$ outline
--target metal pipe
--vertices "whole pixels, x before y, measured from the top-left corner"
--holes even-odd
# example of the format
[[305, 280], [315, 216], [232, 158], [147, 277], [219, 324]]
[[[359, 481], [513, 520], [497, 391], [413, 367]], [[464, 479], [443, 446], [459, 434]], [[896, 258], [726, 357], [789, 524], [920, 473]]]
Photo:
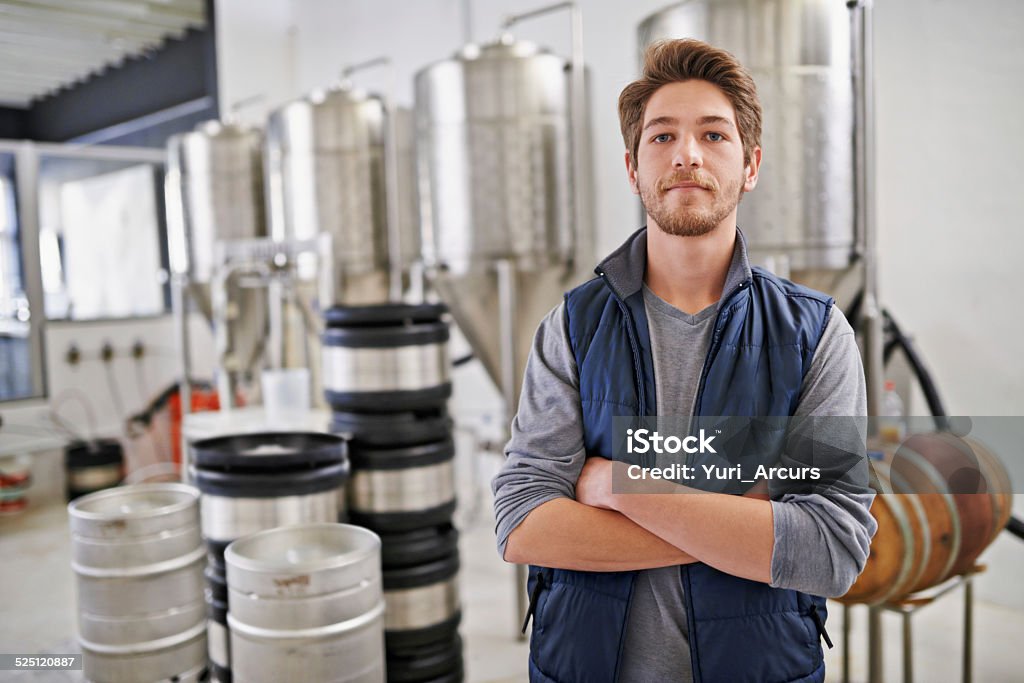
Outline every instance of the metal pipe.
[[397, 112], [395, 95], [397, 78], [394, 65], [390, 57], [380, 56], [366, 61], [345, 66], [342, 70], [343, 77], [348, 78], [354, 72], [376, 67], [386, 67], [388, 86], [383, 99], [386, 112], [388, 130], [385, 141], [385, 164], [386, 204], [389, 269], [389, 299], [395, 302], [402, 301], [403, 281], [403, 272], [401, 234], [399, 218], [398, 144]]
[[[188, 292], [188, 277], [183, 274], [173, 274], [171, 281], [171, 294], [172, 312], [180, 362], [179, 387], [182, 427], [186, 416], [191, 413], [191, 387], [190, 383], [191, 367], [191, 358], [189, 344], [189, 335], [187, 298]], [[183, 427], [180, 431], [181, 466], [180, 479], [183, 483], [190, 483], [189, 470], [189, 450]]]
[[45, 300], [42, 280], [39, 247], [39, 146], [29, 142], [22, 142], [15, 147], [15, 176], [22, 263], [24, 264], [24, 288], [29, 310], [29, 325], [28, 338], [30, 353], [30, 368], [33, 397], [42, 397], [47, 395], [46, 379], [43, 361], [45, 354], [45, 342], [44, 331], [46, 323]]
[[[510, 259], [500, 259], [494, 263], [497, 278], [500, 334], [501, 385], [505, 406], [505, 423], [511, 430], [511, 422], [515, 413], [519, 394], [515, 371], [517, 354], [516, 313], [518, 307], [515, 263]], [[519, 623], [525, 615], [528, 608], [526, 597], [527, 571], [525, 566], [517, 564], [515, 573], [514, 586], [517, 607], [515, 625]], [[517, 629], [516, 636], [519, 641], [525, 640], [525, 635]]]
[[971, 683], [972, 679], [973, 661], [973, 574], [969, 574], [965, 577], [964, 594], [964, 644], [963, 642], [962, 677], [963, 683]]
[[883, 679], [882, 654], [882, 629], [881, 618], [882, 608], [877, 606], [868, 606], [868, 683], [882, 683]]
[[903, 683], [913, 683], [913, 656], [912, 633], [912, 610], [902, 610], [902, 635], [903, 657]]
[[848, 604], [843, 604], [843, 618], [842, 639], [843, 643], [842, 660], [842, 679], [843, 683], [849, 683], [850, 679], [850, 649], [851, 621], [852, 607]]
[[[226, 412], [231, 410], [234, 406], [233, 366], [237, 363], [229, 356], [230, 342], [228, 323], [228, 304], [227, 283], [232, 271], [231, 266], [219, 265], [211, 282], [211, 306], [213, 314], [216, 356], [218, 360], [216, 382], [219, 396], [220, 410]], [[224, 264], [224, 252], [223, 243], [219, 242], [214, 246], [218, 256], [216, 263]]]
[[149, 162], [163, 164], [165, 160], [165, 151], [161, 149], [153, 149], [106, 145], [79, 145], [68, 143], [57, 144], [53, 143], [20, 142], [0, 141], [0, 152], [7, 152], [17, 154], [24, 149], [32, 149], [38, 157], [42, 155], [72, 159], [82, 159]]
[[502, 23], [502, 29], [506, 30], [515, 24], [536, 17], [564, 10], [570, 10], [571, 35], [570, 72], [571, 76], [570, 117], [572, 130], [571, 137], [573, 164], [573, 206], [572, 245], [571, 252], [575, 258], [589, 259], [592, 254], [581, 254], [584, 216], [584, 208], [586, 201], [586, 185], [581, 177], [587, 165], [584, 154], [586, 139], [584, 48], [582, 11], [577, 2], [570, 1], [553, 4], [518, 14], [506, 16]]
[[278, 370], [284, 367], [285, 347], [285, 303], [286, 289], [280, 277], [270, 277], [267, 283], [268, 323], [268, 344], [267, 363], [270, 369]]
[[872, 10], [873, 0], [851, 0], [846, 4], [851, 11], [852, 63], [856, 109], [854, 113], [855, 203], [855, 214], [858, 242], [861, 246], [864, 287], [862, 314], [863, 353], [867, 388], [868, 415], [880, 415], [884, 383], [884, 336], [882, 314], [878, 300], [877, 247], [877, 225], [875, 207], [875, 155]]

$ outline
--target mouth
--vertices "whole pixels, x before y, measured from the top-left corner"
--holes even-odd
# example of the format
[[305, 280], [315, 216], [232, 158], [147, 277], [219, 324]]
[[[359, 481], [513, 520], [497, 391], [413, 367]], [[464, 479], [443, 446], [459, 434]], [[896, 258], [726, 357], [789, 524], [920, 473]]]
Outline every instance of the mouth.
[[661, 189], [663, 193], [668, 193], [674, 190], [685, 192], [697, 190], [701, 190], [713, 193], [717, 190], [716, 185], [712, 179], [700, 177], [688, 174], [682, 174], [664, 179], [661, 184]]

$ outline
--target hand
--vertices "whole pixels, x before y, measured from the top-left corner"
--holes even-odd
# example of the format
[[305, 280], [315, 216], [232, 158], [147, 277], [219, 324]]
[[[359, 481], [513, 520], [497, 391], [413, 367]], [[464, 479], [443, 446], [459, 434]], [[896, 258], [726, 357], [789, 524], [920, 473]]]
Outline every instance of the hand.
[[576, 484], [576, 500], [581, 503], [593, 507], [609, 509], [614, 509], [612, 503], [614, 499], [612, 492], [612, 461], [599, 457], [589, 457], [586, 462], [580, 474]]

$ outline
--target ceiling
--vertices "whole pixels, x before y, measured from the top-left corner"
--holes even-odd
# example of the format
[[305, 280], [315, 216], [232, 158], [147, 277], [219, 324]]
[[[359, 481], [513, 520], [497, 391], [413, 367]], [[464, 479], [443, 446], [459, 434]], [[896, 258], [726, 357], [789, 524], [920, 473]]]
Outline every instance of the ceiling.
[[106, 67], [116, 66], [126, 59], [139, 56], [160, 46], [167, 38], [179, 38], [190, 28], [203, 28], [206, 24], [204, 0], [0, 0], [0, 106], [27, 108], [35, 100], [81, 81]]

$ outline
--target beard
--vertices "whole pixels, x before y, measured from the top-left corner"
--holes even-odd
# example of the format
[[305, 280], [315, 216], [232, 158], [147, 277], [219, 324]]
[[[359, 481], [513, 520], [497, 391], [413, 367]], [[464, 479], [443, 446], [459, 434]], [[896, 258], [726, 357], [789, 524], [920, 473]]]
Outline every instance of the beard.
[[[642, 203], [647, 213], [664, 233], [674, 236], [689, 237], [700, 236], [710, 233], [738, 206], [743, 194], [743, 177], [727, 182], [722, 188], [714, 177], [698, 171], [672, 173], [650, 184], [645, 184], [637, 173], [637, 179]], [[713, 195], [710, 205], [703, 207], [692, 205], [672, 206], [668, 198], [668, 188], [682, 182], [695, 182]]]

